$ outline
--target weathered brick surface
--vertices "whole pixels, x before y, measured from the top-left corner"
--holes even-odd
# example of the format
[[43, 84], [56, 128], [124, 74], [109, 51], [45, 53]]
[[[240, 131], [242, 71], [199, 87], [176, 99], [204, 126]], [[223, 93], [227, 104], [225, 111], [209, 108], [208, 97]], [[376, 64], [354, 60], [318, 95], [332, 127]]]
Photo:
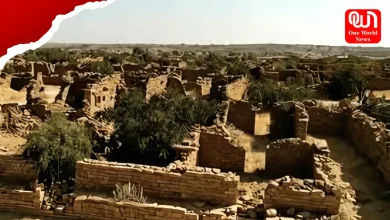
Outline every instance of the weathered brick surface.
[[345, 126], [346, 120], [345, 114], [341, 111], [332, 110], [321, 107], [316, 106], [312, 107], [306, 106], [306, 109], [309, 116], [308, 131], [309, 134], [319, 134], [338, 135], [343, 134], [343, 130]]
[[299, 138], [303, 140], [306, 140], [307, 133], [309, 120], [309, 116], [303, 104], [299, 102], [297, 102], [294, 104], [295, 112], [295, 137]]
[[320, 184], [315, 183], [316, 180], [311, 180], [315, 184], [311, 185], [304, 181], [304, 180], [287, 178], [289, 180], [279, 180], [273, 181], [273, 184], [268, 184], [265, 193], [264, 204], [266, 208], [276, 208], [287, 209], [293, 207], [300, 210], [329, 214], [333, 215], [338, 214], [341, 201], [341, 194], [340, 189], [329, 187], [327, 191], [315, 186]]
[[93, 188], [98, 187], [109, 188], [113, 188], [115, 183], [126, 183], [131, 182], [137, 184], [139, 183], [143, 187], [145, 195], [152, 197], [192, 201], [198, 199], [208, 201], [215, 204], [230, 205], [235, 204], [238, 191], [237, 188], [239, 177], [231, 173], [219, 173], [216, 169], [196, 167], [188, 170], [182, 174], [174, 172], [165, 168], [141, 165], [127, 164], [122, 164], [111, 162], [104, 162], [89, 160], [76, 162], [76, 188]]
[[36, 171], [34, 169], [33, 164], [30, 163], [25, 160], [22, 156], [18, 155], [0, 155], [0, 178], [13, 178], [25, 180], [27, 181], [31, 180], [35, 180], [37, 177]]
[[249, 133], [254, 134], [255, 122], [255, 112], [252, 108], [250, 103], [249, 102], [241, 101], [237, 101], [229, 103], [229, 108], [227, 120], [232, 123], [238, 128], [244, 131]]
[[386, 182], [390, 183], [390, 138], [389, 131], [386, 130], [385, 124], [376, 121], [372, 118], [367, 116], [366, 114], [359, 110], [354, 110], [347, 118], [346, 131], [346, 135], [354, 144], [357, 150], [361, 153], [367, 156], [378, 168], [381, 171]]
[[[80, 196], [75, 199], [72, 207], [68, 207], [65, 211], [65, 214], [71, 216], [76, 216], [83, 219], [105, 220], [109, 220], [113, 219], [118, 220], [196, 220], [200, 219], [198, 214], [187, 211], [185, 208], [164, 205], [152, 204], [144, 204], [133, 202], [116, 202], [112, 200], [91, 196]], [[215, 220], [224, 220], [225, 214], [212, 213], [202, 219]]]
[[35, 191], [15, 190], [8, 189], [4, 188], [0, 188], [0, 209], [6, 208], [7, 209], [11, 209], [13, 208], [17, 210], [29, 210], [40, 209], [41, 204], [43, 200], [43, 196], [44, 192], [40, 186], [35, 188]]
[[236, 146], [229, 142], [229, 138], [225, 137], [221, 134], [217, 133], [206, 132], [202, 132], [199, 139], [200, 147], [198, 157], [198, 166], [209, 167], [213, 167], [218, 168], [225, 171], [244, 171], [246, 150], [242, 147]]

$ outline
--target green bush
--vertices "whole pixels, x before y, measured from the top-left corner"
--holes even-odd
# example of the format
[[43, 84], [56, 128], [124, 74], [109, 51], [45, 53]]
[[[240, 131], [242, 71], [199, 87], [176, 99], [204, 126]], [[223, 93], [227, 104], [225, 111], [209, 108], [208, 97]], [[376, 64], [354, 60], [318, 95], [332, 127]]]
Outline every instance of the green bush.
[[38, 49], [34, 51], [29, 51], [31, 52], [27, 53], [26, 58], [28, 61], [43, 61], [55, 64], [55, 63], [59, 62], [63, 62], [68, 61], [68, 57], [69, 55], [68, 50], [63, 49], [59, 48], [55, 48], [53, 49]]
[[109, 61], [103, 60], [105, 61], [100, 61], [92, 62], [91, 65], [91, 71], [98, 73], [100, 73], [104, 75], [110, 75], [114, 73], [114, 69]]
[[89, 131], [84, 127], [74, 122], [68, 121], [64, 115], [56, 113], [52, 115], [51, 119], [41, 125], [38, 130], [32, 132], [28, 135], [26, 147], [24, 154], [25, 158], [32, 160], [35, 164], [40, 176], [40, 181], [44, 182], [49, 185], [55, 182], [65, 180], [69, 180], [75, 176], [75, 167], [76, 161], [90, 157], [92, 145]]
[[330, 80], [331, 84], [328, 90], [331, 98], [335, 97], [337, 99], [341, 99], [353, 97], [358, 95], [359, 101], [362, 101], [364, 94], [367, 90], [367, 86], [369, 81], [367, 77], [362, 74], [361, 68], [357, 65], [348, 65], [337, 71], [333, 75]]
[[4, 72], [8, 74], [16, 73], [16, 70], [11, 66], [7, 64], [6, 64], [2, 70], [0, 71], [3, 72]]
[[262, 103], [263, 106], [270, 107], [276, 102], [293, 101], [302, 101], [316, 98], [317, 93], [309, 88], [300, 86], [294, 82], [291, 78], [287, 80], [286, 84], [283, 86], [278, 85], [278, 83], [270, 79], [269, 79], [263, 77], [258, 81], [252, 79], [249, 88], [249, 101], [256, 105]]
[[115, 137], [123, 146], [113, 151], [115, 159], [124, 162], [130, 162], [131, 159], [140, 159], [135, 162], [148, 163], [144, 158], [146, 157], [153, 160], [154, 165], [160, 161], [169, 160], [170, 157], [175, 156], [172, 152], [171, 147], [175, 144], [180, 143], [188, 132], [191, 126], [197, 123], [204, 124], [216, 114], [217, 108], [215, 103], [204, 100], [197, 100], [178, 93], [175, 91], [170, 91], [164, 96], [153, 96], [147, 104], [144, 100], [145, 94], [138, 90], [127, 94], [123, 99], [120, 106], [113, 111], [113, 114], [106, 114], [114, 118], [115, 124]]

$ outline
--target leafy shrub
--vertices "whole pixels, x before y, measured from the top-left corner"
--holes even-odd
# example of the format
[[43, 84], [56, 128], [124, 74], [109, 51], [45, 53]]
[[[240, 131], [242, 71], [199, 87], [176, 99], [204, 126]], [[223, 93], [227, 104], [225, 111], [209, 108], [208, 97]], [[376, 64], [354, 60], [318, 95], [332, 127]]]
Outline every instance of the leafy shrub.
[[171, 147], [175, 144], [180, 143], [188, 132], [193, 124], [203, 124], [207, 123], [209, 119], [215, 115], [217, 109], [215, 103], [204, 100], [197, 100], [178, 93], [175, 91], [170, 91], [164, 96], [153, 96], [147, 104], [144, 100], [145, 95], [140, 90], [136, 90], [127, 94], [123, 99], [119, 107], [114, 110], [110, 117], [114, 117], [115, 125], [115, 138], [122, 143], [121, 147], [113, 151], [114, 156], [116, 160], [127, 162], [131, 159], [131, 155], [136, 155], [134, 159], [139, 159], [141, 163], [147, 163], [140, 155], [153, 159], [155, 163], [165, 163], [172, 155]]
[[263, 106], [270, 107], [276, 102], [293, 101], [301, 101], [316, 98], [316, 92], [311, 90], [308, 88], [299, 85], [294, 82], [294, 80], [288, 79], [285, 85], [283, 86], [278, 85], [278, 83], [270, 79], [269, 79], [263, 77], [258, 81], [252, 79], [249, 88], [249, 101], [256, 105], [262, 103]]
[[0, 71], [3, 72], [4, 72], [8, 74], [15, 73], [16, 73], [16, 70], [11, 66], [7, 64], [6, 64], [2, 70]]
[[39, 173], [40, 179], [42, 181], [49, 185], [54, 182], [65, 180], [68, 180], [74, 177], [75, 167], [76, 161], [90, 157], [92, 144], [90, 138], [88, 130], [84, 127], [74, 122], [68, 121], [64, 115], [56, 113], [52, 115], [51, 119], [41, 125], [38, 130], [32, 132], [28, 135], [27, 142], [27, 146], [23, 154], [24, 154], [25, 158], [31, 159], [35, 164]]
[[362, 101], [364, 94], [367, 90], [367, 86], [369, 81], [368, 78], [363, 75], [361, 68], [357, 65], [345, 66], [339, 70], [334, 73], [330, 80], [331, 83], [328, 89], [329, 94], [331, 99], [340, 99], [349, 98], [357, 95], [360, 101]]
[[93, 72], [100, 73], [105, 75], [109, 75], [113, 74], [114, 70], [114, 69], [109, 61], [107, 61], [103, 60], [105, 61], [100, 61], [92, 62], [91, 65], [91, 69]]
[[64, 62], [68, 60], [68, 56], [69, 56], [68, 50], [63, 49], [59, 48], [55, 48], [51, 49], [38, 49], [34, 51], [30, 51], [27, 55], [26, 59], [29, 61], [43, 61], [55, 64], [55, 63], [60, 62]]

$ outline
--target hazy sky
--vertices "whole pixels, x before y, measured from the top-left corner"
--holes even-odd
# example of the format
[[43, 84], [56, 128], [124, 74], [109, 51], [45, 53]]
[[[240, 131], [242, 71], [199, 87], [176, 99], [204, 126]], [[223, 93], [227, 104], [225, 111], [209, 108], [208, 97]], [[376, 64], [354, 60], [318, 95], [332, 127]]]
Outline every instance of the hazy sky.
[[65, 20], [50, 42], [73, 43], [123, 43], [192, 44], [243, 44], [266, 43], [311, 44], [334, 45], [346, 45], [344, 38], [344, 15], [346, 10], [359, 8], [378, 9], [382, 11], [382, 42], [377, 46], [390, 46], [390, 0], [238, 0], [117, 0], [106, 8], [95, 10], [86, 10], [72, 18]]

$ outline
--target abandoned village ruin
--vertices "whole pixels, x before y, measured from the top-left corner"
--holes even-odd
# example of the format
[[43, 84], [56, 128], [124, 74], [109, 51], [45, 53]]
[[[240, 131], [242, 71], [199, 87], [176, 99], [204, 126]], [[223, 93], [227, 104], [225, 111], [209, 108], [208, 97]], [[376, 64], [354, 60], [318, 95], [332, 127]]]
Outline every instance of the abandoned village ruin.
[[[295, 219], [320, 220], [375, 220], [388, 219], [390, 204], [388, 189], [390, 182], [390, 107], [383, 91], [390, 90], [389, 60], [372, 59], [347, 54], [316, 58], [307, 53], [301, 56], [233, 53], [219, 54], [207, 51], [179, 51], [167, 52], [134, 48], [131, 55], [120, 52], [56, 49], [38, 49], [49, 55], [44, 59], [37, 53], [27, 52], [10, 60], [1, 72], [0, 87], [0, 211], [18, 211], [45, 217], [103, 220], [207, 220], [240, 219], [291, 220]], [[173, 97], [183, 97], [215, 103], [216, 109], [205, 123], [192, 123], [183, 139], [171, 145], [166, 160], [136, 154], [132, 151], [120, 151], [129, 143], [119, 140], [117, 121], [104, 121], [102, 112], [123, 108], [129, 105], [125, 99], [141, 90], [143, 106], [159, 104], [157, 99], [168, 100], [170, 91], [175, 91]], [[49, 183], [45, 182], [34, 158], [24, 153], [33, 133], [57, 114], [65, 116], [67, 121], [89, 129], [95, 144], [88, 156], [75, 162], [73, 179], [58, 179]], [[350, 67], [358, 67], [360, 80], [365, 82], [360, 94], [347, 94], [348, 97], [332, 98], [327, 92], [343, 88], [332, 77]], [[294, 90], [315, 93], [316, 97], [282, 98], [281, 91], [290, 86]], [[279, 89], [276, 96], [266, 100], [266, 89], [255, 90], [267, 83]], [[66, 171], [58, 169], [58, 176]], [[213, 62], [215, 69], [206, 64]]]

